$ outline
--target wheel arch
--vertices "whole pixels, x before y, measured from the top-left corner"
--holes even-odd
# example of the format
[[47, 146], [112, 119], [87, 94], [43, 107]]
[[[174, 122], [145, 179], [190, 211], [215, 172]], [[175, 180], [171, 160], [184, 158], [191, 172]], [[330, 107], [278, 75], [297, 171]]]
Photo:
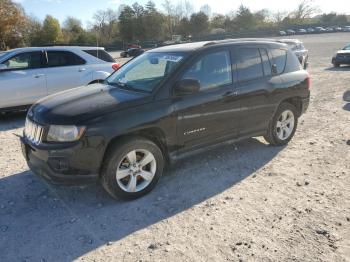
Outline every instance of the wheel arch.
[[166, 137], [164, 132], [161, 128], [157, 127], [149, 127], [151, 128], [146, 128], [134, 131], [130, 133], [126, 134], [118, 135], [109, 140], [108, 145], [107, 145], [105, 150], [103, 156], [100, 169], [101, 170], [104, 164], [107, 155], [109, 151], [113, 146], [115, 144], [123, 140], [135, 138], [140, 137], [151, 141], [157, 145], [163, 153], [166, 163], [169, 163], [170, 159], [168, 150], [166, 142]]
[[302, 112], [302, 98], [297, 96], [293, 97], [292, 97], [282, 100], [279, 104], [277, 108], [283, 103], [288, 103], [294, 105], [297, 110], [298, 117], [300, 117]]

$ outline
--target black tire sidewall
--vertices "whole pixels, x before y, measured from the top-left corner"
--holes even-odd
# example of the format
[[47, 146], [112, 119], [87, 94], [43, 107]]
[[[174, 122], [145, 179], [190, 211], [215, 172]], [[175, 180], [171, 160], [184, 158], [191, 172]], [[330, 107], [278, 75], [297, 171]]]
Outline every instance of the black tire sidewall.
[[[103, 186], [110, 195], [115, 198], [120, 198], [130, 200], [138, 198], [148, 193], [155, 187], [159, 180], [162, 175], [164, 167], [164, 158], [162, 153], [158, 146], [156, 146], [153, 142], [143, 139], [136, 139], [138, 138], [121, 143], [117, 143], [107, 154], [106, 158], [105, 167], [102, 172], [102, 176], [101, 177]], [[120, 162], [121, 162], [123, 157], [131, 151], [137, 149], [143, 149], [147, 150], [153, 154], [155, 158], [157, 167], [155, 175], [151, 183], [147, 187], [142, 190], [138, 192], [133, 193], [125, 192], [118, 184], [116, 178], [116, 171]]]

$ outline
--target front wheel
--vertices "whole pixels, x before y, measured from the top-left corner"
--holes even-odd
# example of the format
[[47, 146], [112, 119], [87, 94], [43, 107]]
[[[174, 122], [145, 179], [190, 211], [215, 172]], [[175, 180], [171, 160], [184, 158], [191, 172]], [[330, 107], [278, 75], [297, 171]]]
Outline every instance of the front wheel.
[[297, 127], [298, 119], [297, 111], [294, 105], [287, 103], [282, 103], [277, 110], [274, 116], [270, 122], [268, 128], [267, 133], [264, 137], [266, 141], [272, 145], [280, 146], [287, 144], [291, 140], [295, 133]]
[[141, 197], [151, 191], [155, 186], [162, 175], [164, 166], [164, 158], [162, 153], [158, 146], [150, 141], [142, 138], [134, 137], [115, 144], [112, 147], [107, 153], [102, 172], [102, 184], [106, 191], [114, 198], [133, 199]]

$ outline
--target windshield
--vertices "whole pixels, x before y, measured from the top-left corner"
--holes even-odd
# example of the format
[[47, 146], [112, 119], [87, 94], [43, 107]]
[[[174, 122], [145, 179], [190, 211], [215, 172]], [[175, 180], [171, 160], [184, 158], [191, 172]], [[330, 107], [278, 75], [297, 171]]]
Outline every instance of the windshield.
[[342, 49], [344, 50], [350, 50], [350, 44], [349, 44]]
[[128, 63], [108, 78], [106, 80], [108, 84], [112, 85], [116, 85], [122, 88], [139, 91], [148, 92], [152, 92], [156, 86], [172, 72], [178, 64], [182, 61], [184, 57], [184, 53], [145, 53], [139, 56]]

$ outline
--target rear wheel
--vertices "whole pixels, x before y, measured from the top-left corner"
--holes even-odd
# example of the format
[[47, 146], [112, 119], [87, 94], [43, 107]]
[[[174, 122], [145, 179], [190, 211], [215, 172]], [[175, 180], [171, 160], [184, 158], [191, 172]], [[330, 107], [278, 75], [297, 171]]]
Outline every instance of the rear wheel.
[[293, 137], [297, 127], [298, 119], [297, 111], [294, 105], [287, 103], [282, 103], [279, 107], [270, 123], [268, 128], [267, 133], [264, 137], [266, 141], [272, 145], [278, 146], [287, 144]]
[[334, 64], [333, 62], [334, 67], [339, 68], [340, 66], [340, 64], [335, 62]]
[[102, 172], [102, 182], [103, 186], [110, 195], [115, 198], [134, 199], [141, 197], [151, 191], [155, 186], [162, 175], [164, 166], [164, 158], [161, 151], [157, 145], [150, 141], [142, 138], [132, 138], [119, 143], [117, 143], [108, 151]]

